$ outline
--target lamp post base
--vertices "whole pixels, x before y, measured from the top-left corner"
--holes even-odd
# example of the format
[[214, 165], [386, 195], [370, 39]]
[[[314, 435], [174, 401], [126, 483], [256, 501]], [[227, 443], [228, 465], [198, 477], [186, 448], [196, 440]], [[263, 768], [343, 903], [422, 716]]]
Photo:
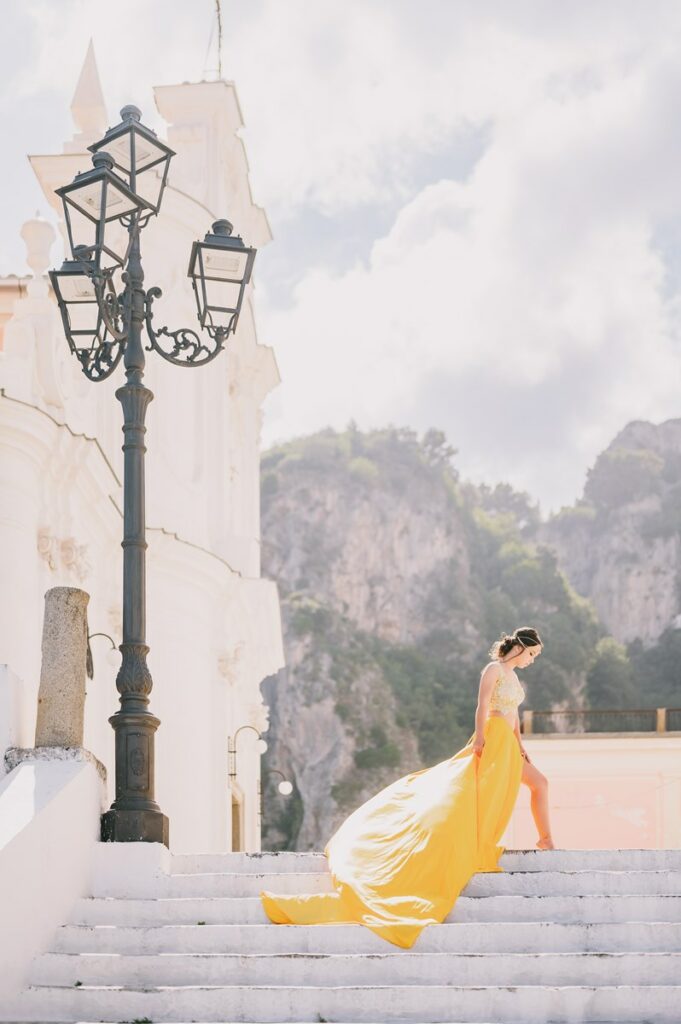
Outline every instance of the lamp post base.
[[109, 810], [101, 816], [101, 842], [157, 842], [169, 847], [169, 819], [160, 811], [142, 810], [138, 811], [114, 810]]

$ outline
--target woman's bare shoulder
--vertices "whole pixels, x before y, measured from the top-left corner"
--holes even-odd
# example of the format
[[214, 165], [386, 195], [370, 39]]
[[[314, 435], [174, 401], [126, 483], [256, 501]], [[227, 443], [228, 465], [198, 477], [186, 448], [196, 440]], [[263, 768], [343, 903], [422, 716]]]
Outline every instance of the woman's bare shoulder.
[[481, 680], [487, 680], [498, 675], [499, 671], [499, 663], [496, 661], [491, 661], [481, 670]]
[[494, 669], [499, 670], [499, 662], [495, 660], [490, 660], [484, 667], [482, 671], [483, 673], [490, 669]]

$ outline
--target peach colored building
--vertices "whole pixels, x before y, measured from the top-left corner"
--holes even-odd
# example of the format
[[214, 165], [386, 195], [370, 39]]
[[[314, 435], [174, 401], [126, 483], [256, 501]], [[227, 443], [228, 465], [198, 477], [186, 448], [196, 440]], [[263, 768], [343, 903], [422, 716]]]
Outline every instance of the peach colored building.
[[[681, 849], [681, 732], [649, 733], [584, 733], [532, 735], [523, 738], [533, 764], [548, 777], [553, 839], [557, 847], [568, 849]], [[513, 817], [502, 841], [508, 848], [533, 848], [537, 835], [530, 809], [529, 788], [522, 786]]]

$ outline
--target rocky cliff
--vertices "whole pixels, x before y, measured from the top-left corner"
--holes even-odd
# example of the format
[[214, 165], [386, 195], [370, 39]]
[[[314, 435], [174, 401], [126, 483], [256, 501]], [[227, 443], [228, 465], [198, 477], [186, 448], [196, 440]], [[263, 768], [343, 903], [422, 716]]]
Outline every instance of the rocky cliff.
[[564, 509], [538, 530], [538, 539], [556, 551], [559, 562], [578, 593], [591, 600], [605, 629], [625, 644], [638, 640], [647, 648], [657, 643], [668, 628], [681, 626], [681, 418], [658, 425], [637, 421], [626, 426], [597, 460], [588, 475], [583, 498], [573, 506]]

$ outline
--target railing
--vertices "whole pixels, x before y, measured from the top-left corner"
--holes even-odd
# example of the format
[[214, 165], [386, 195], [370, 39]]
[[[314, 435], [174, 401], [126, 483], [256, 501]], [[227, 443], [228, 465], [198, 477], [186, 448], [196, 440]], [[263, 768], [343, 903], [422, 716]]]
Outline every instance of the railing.
[[642, 709], [597, 709], [546, 711], [524, 710], [522, 716], [521, 730], [524, 735], [549, 734], [620, 733], [636, 732], [643, 733], [664, 733], [681, 731], [681, 708], [646, 708]]

